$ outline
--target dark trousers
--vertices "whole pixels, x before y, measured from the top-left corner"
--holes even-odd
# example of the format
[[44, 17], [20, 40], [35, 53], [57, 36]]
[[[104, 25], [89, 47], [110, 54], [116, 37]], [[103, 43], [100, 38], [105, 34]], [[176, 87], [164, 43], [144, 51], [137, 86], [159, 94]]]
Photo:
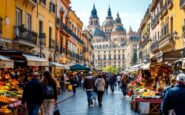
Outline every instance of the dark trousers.
[[63, 94], [65, 91], [65, 83], [63, 82], [61, 82], [61, 88]]
[[72, 86], [73, 92], [73, 94], [76, 94], [76, 86]]
[[99, 91], [97, 92], [98, 94], [98, 101], [100, 105], [102, 102], [104, 91]]
[[40, 106], [41, 105], [36, 105], [30, 104], [32, 105], [28, 104], [27, 107], [28, 115], [38, 115], [39, 110]]
[[114, 84], [111, 84], [111, 91], [114, 92]]
[[127, 87], [125, 86], [122, 87], [123, 96], [126, 96], [127, 92]]

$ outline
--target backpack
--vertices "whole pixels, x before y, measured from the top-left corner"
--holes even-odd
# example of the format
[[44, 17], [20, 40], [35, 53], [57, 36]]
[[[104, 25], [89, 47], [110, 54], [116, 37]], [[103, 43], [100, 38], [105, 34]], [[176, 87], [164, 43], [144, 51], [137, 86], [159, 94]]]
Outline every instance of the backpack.
[[54, 97], [55, 93], [54, 95], [54, 89], [52, 85], [46, 85], [45, 88], [45, 96], [48, 97]]

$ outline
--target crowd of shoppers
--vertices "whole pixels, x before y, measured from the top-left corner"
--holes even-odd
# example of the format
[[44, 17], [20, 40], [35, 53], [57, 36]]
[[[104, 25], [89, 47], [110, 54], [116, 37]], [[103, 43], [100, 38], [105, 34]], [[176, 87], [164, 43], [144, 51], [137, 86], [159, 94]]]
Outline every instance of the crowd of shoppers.
[[38, 115], [39, 111], [39, 110], [43, 104], [44, 115], [53, 115], [54, 110], [57, 99], [57, 84], [54, 78], [53, 79], [49, 71], [45, 71], [43, 76], [41, 80], [40, 78], [41, 78], [38, 72], [34, 72], [32, 76], [32, 80], [27, 82], [24, 88], [22, 98], [22, 105], [27, 108], [28, 114], [29, 115]]

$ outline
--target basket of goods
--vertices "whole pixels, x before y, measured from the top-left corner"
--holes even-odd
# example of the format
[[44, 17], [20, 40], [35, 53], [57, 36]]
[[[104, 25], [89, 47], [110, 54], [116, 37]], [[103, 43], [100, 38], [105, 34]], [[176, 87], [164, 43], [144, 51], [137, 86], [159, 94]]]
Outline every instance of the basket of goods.
[[0, 109], [0, 115], [11, 115], [11, 110], [8, 109], [7, 106], [2, 106]]

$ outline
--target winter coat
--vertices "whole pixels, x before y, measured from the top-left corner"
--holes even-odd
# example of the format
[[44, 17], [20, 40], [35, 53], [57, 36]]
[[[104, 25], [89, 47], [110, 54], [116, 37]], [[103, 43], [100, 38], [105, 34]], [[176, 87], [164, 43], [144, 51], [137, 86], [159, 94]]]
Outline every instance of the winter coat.
[[181, 84], [177, 85], [175, 87], [168, 89], [164, 96], [163, 102], [162, 102], [161, 106], [162, 112], [164, 115], [168, 115], [168, 111], [173, 109], [175, 111], [176, 115], [185, 115], [185, 85]]
[[31, 78], [33, 79], [25, 84], [27, 85], [25, 85], [22, 97], [22, 104], [25, 104], [25, 102], [29, 105], [41, 105], [44, 99], [44, 90], [43, 86], [39, 80], [35, 78]]
[[95, 82], [95, 85], [97, 89], [97, 91], [104, 91], [105, 89], [105, 84], [106, 86], [104, 78], [97, 78]]
[[115, 76], [111, 76], [109, 80], [110, 85], [114, 85], [116, 82], [116, 77]]
[[92, 76], [86, 76], [84, 81], [83, 85], [87, 92], [88, 91], [93, 91], [94, 85], [94, 80]]

